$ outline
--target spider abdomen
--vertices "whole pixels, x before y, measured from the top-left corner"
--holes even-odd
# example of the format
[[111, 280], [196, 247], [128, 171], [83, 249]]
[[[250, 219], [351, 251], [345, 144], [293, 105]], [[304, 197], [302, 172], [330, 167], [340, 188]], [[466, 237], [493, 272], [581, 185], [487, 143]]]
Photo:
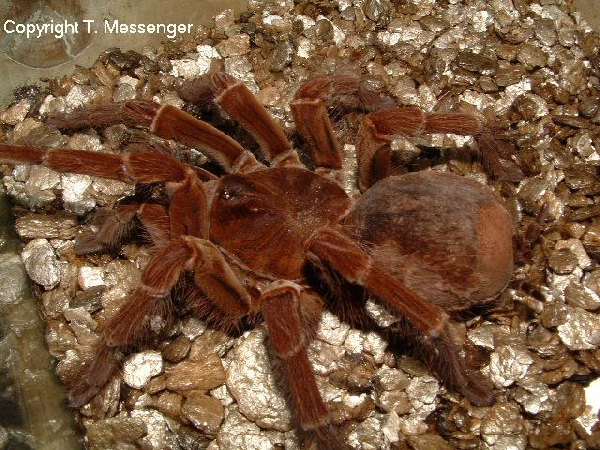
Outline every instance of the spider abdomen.
[[349, 209], [351, 201], [342, 188], [335, 182], [305, 169], [285, 167], [278, 167], [245, 174], [226, 175], [220, 179], [211, 204], [210, 217], [210, 239], [235, 256], [245, 265], [259, 274], [291, 280], [301, 278], [306, 261], [305, 249], [307, 240], [319, 228], [337, 224]]
[[493, 299], [508, 283], [513, 270], [512, 243], [512, 223], [508, 213], [491, 190], [474, 181], [445, 172], [428, 171], [387, 178], [378, 182], [362, 196], [346, 219], [345, 226], [349, 233], [369, 246], [369, 251], [374, 259], [384, 265], [410, 289], [437, 305], [447, 310], [461, 310]]

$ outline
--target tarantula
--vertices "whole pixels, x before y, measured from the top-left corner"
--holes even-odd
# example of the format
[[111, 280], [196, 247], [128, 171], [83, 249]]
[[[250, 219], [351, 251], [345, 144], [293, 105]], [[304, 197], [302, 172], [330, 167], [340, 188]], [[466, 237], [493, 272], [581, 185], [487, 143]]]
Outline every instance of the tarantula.
[[416, 108], [388, 108], [366, 114], [358, 132], [358, 147], [360, 199], [350, 197], [339, 184], [343, 158], [327, 112], [326, 99], [338, 95], [367, 96], [354, 76], [319, 76], [300, 87], [291, 105], [298, 131], [308, 144], [316, 170], [307, 170], [282, 130], [243, 83], [221, 72], [211, 77], [211, 93], [220, 107], [256, 139], [268, 166], [220, 130], [172, 106], [136, 100], [118, 105], [90, 106], [66, 115], [50, 117], [47, 122], [62, 129], [107, 126], [116, 123], [148, 128], [154, 134], [201, 150], [227, 173], [219, 177], [206, 170], [183, 163], [166, 152], [144, 151], [130, 155], [0, 144], [0, 164], [43, 164], [57, 171], [79, 173], [139, 183], [163, 183], [170, 199], [168, 207], [156, 203], [120, 204], [96, 234], [77, 240], [74, 249], [78, 255], [114, 249], [141, 224], [154, 247], [154, 254], [143, 272], [141, 283], [124, 306], [107, 324], [93, 357], [69, 392], [70, 405], [79, 407], [92, 399], [118, 369], [120, 352], [140, 342], [150, 329], [150, 317], [171, 315], [171, 292], [184, 277], [193, 287], [184, 300], [188, 309], [224, 330], [236, 329], [247, 317], [265, 323], [274, 352], [283, 368], [298, 426], [311, 434], [322, 449], [347, 449], [330, 423], [328, 410], [319, 392], [306, 350], [325, 302], [337, 303], [343, 318], [353, 321], [364, 312], [364, 299], [350, 295], [358, 289], [371, 294], [391, 311], [403, 316], [405, 333], [421, 344], [427, 359], [448, 387], [461, 393], [478, 406], [494, 403], [493, 392], [479, 374], [468, 371], [448, 333], [449, 313], [491, 301], [508, 284], [513, 268], [511, 218], [493, 192], [478, 182], [435, 170], [390, 177], [390, 136], [396, 134], [451, 133], [476, 136], [485, 156], [495, 154], [494, 139], [475, 116], [460, 113], [427, 114]]

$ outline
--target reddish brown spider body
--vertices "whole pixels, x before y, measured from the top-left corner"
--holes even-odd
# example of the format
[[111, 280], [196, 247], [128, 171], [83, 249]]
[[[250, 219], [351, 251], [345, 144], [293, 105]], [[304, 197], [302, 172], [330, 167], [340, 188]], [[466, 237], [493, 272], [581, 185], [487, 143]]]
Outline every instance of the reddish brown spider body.
[[210, 215], [210, 239], [232, 254], [239, 257], [242, 263], [253, 271], [269, 279], [299, 280], [304, 277], [304, 269], [308, 241], [319, 228], [338, 225], [351, 206], [351, 201], [342, 188], [335, 182], [305, 169], [286, 167], [263, 170], [242, 175], [228, 175], [220, 179], [213, 198]]
[[482, 188], [479, 183], [444, 172], [420, 172], [381, 180], [365, 193], [346, 219], [345, 224], [358, 241], [369, 243], [373, 258], [383, 264], [410, 289], [446, 311], [459, 311], [485, 302], [502, 290], [509, 281], [512, 270], [511, 221], [505, 209], [499, 204], [491, 191]]
[[0, 144], [0, 163], [45, 164], [59, 172], [76, 172], [141, 183], [164, 182], [170, 197], [169, 208], [157, 204], [121, 205], [96, 234], [77, 240], [74, 251], [84, 254], [118, 247], [131, 231], [137, 218], [156, 250], [142, 275], [141, 284], [118, 314], [107, 322], [93, 359], [72, 386], [69, 402], [75, 406], [85, 404], [100, 391], [117, 369], [120, 352], [140, 343], [148, 331], [151, 316], [169, 317], [172, 313], [170, 293], [188, 273], [193, 278], [191, 292], [185, 299], [188, 309], [224, 330], [235, 328], [245, 316], [263, 318], [276, 355], [282, 362], [298, 426], [312, 433], [322, 449], [347, 449], [330, 426], [328, 410], [319, 393], [306, 348], [315, 331], [325, 297], [308, 274], [310, 267], [321, 273], [326, 287], [336, 293], [335, 276], [368, 291], [394, 312], [402, 315], [424, 346], [429, 362], [449, 387], [462, 393], [476, 404], [492, 404], [493, 393], [479, 378], [466, 370], [448, 333], [448, 313], [492, 300], [509, 281], [512, 269], [512, 228], [510, 218], [491, 190], [475, 182], [447, 173], [429, 172], [390, 177], [389, 135], [449, 132], [487, 137], [480, 142], [493, 143], [477, 119], [465, 114], [426, 114], [413, 108], [394, 108], [367, 115], [359, 133], [359, 185], [365, 194], [355, 202], [337, 183], [343, 159], [326, 112], [324, 99], [335, 94], [361, 95], [357, 79], [350, 77], [318, 77], [299, 90], [291, 107], [301, 133], [310, 146], [316, 171], [304, 169], [285, 135], [243, 84], [222, 73], [212, 77], [215, 99], [228, 114], [248, 130], [258, 142], [270, 167], [266, 166], [225, 134], [173, 107], [144, 102], [86, 108], [48, 121], [64, 129], [107, 125], [117, 122], [148, 127], [155, 135], [201, 149], [229, 173], [219, 178], [166, 154], [149, 151], [126, 156], [69, 150], [56, 150]]

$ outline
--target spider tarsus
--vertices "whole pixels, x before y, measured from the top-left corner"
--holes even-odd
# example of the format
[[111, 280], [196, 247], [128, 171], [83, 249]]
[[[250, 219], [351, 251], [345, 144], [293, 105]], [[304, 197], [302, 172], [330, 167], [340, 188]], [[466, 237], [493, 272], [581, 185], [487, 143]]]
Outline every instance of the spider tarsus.
[[353, 450], [350, 446], [342, 440], [337, 431], [336, 427], [330, 424], [328, 424], [310, 431], [309, 433], [317, 444], [318, 448], [324, 450]]
[[295, 99], [319, 99], [326, 100], [337, 95], [354, 95], [358, 93], [359, 89], [359, 77], [350, 75], [323, 75], [312, 78], [301, 87], [295, 94]]
[[516, 153], [514, 147], [505, 140], [489, 130], [484, 130], [476, 136], [476, 138], [481, 156], [482, 163], [487, 172], [497, 179], [502, 181], [519, 182], [524, 179], [525, 175], [516, 163], [510, 160], [510, 157]]
[[119, 205], [116, 211], [112, 211], [105, 219], [104, 222], [97, 233], [91, 233], [76, 239], [74, 247], [74, 254], [81, 255], [110, 250], [114, 250], [129, 237], [138, 224], [135, 220], [137, 213], [137, 205]]
[[178, 90], [180, 97], [184, 100], [191, 103], [202, 105], [210, 104], [214, 99], [213, 91], [210, 86], [211, 82], [208, 75], [204, 75], [193, 79], [183, 81]]
[[85, 255], [99, 252], [116, 250], [131, 234], [138, 225], [134, 220], [135, 216], [135, 210], [130, 217], [120, 217], [116, 214], [108, 218], [97, 233], [91, 233], [83, 236], [76, 239], [73, 250], [76, 255]]
[[431, 343], [425, 345], [425, 354], [428, 354], [429, 364], [439, 375], [447, 387], [460, 393], [470, 400], [474, 405], [481, 406], [489, 406], [495, 403], [496, 399], [492, 389], [491, 381], [485, 379], [481, 374], [468, 371], [465, 367], [464, 361], [459, 357], [457, 347], [452, 341], [447, 327], [444, 327], [437, 338], [431, 339]]
[[120, 358], [121, 354], [117, 348], [108, 346], [103, 340], [95, 350], [93, 358], [87, 362], [81, 372], [77, 382], [70, 387], [67, 399], [70, 407], [79, 407], [90, 402], [103, 388], [117, 371], [120, 365]]
[[379, 110], [392, 108], [397, 107], [396, 101], [390, 96], [365, 88], [359, 88], [358, 97], [359, 105], [361, 109], [367, 112], [373, 112]]
[[490, 381], [486, 379], [480, 374], [476, 372], [466, 372], [466, 379], [467, 383], [461, 386], [456, 386], [456, 391], [460, 393], [468, 399], [473, 404], [477, 406], [492, 406], [496, 401], [496, 397], [493, 391], [493, 387]]
[[99, 390], [90, 389], [92, 388], [87, 383], [81, 382], [76, 385], [71, 387], [68, 393], [67, 398], [67, 402], [69, 407], [73, 408], [77, 408], [82, 406], [90, 402], [95, 396]]
[[240, 82], [231, 75], [221, 72], [212, 75], [211, 80], [211, 88], [215, 97], [217, 97], [223, 93]]
[[[85, 380], [83, 380], [78, 383], [70, 388], [67, 397], [68, 406], [72, 408], [77, 408], [82, 406], [88, 403], [93, 400], [96, 395], [101, 391], [104, 385], [99, 385], [91, 384]], [[108, 379], [105, 381], [108, 382]]]
[[76, 239], [73, 249], [75, 254], [80, 256], [100, 252], [106, 250], [107, 248], [105, 245], [99, 242], [95, 234], [89, 234]]

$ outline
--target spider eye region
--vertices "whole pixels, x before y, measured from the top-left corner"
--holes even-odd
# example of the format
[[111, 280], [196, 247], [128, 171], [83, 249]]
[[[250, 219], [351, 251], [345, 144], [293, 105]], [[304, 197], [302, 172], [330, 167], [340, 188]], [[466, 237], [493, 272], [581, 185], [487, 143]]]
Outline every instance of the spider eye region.
[[221, 200], [225, 207], [244, 207], [244, 209], [252, 211], [257, 210], [257, 207], [251, 206], [257, 202], [253, 201], [253, 196], [248, 194], [248, 193], [238, 189], [231, 189], [227, 188], [222, 191], [220, 195]]
[[222, 193], [222, 197], [226, 200], [233, 202], [238, 199], [239, 195], [239, 193], [234, 191], [235, 190], [224, 190]]
[[253, 190], [252, 186], [245, 182], [241, 179], [231, 179], [224, 183], [219, 191], [219, 195], [221, 199], [225, 201], [225, 203], [233, 205], [238, 204], [248, 197]]
[[224, 182], [217, 192], [217, 198], [218, 208], [233, 214], [238, 218], [249, 213], [253, 215], [264, 209], [264, 196], [260, 196], [255, 185], [251, 182], [241, 177], [231, 177]]

